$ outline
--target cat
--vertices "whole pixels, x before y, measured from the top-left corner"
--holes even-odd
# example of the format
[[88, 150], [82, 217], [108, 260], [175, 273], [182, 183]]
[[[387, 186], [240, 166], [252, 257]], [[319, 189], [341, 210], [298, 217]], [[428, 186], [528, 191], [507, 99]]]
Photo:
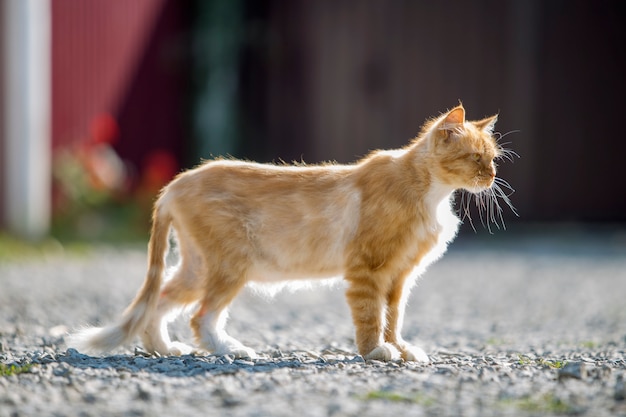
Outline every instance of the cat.
[[[224, 328], [229, 304], [247, 283], [266, 283], [341, 276], [347, 281], [346, 295], [355, 328], [358, 352], [366, 359], [428, 362], [429, 358], [423, 350], [404, 341], [400, 334], [409, 290], [426, 267], [441, 256], [456, 235], [460, 220], [451, 208], [455, 191], [459, 189], [490, 198], [505, 197], [496, 183], [496, 159], [508, 155], [493, 136], [497, 115], [474, 121], [465, 121], [465, 108], [461, 104], [426, 122], [417, 138], [402, 149], [376, 151], [354, 164], [290, 165], [262, 164], [229, 159], [217, 159], [180, 174], [164, 188], [154, 206], [148, 253], [148, 272], [142, 287], [117, 324], [102, 328], [86, 328], [72, 337], [72, 345], [85, 352], [103, 352], [131, 342], [135, 336], [140, 336], [145, 350], [163, 355], [179, 355], [193, 352], [193, 347], [169, 339], [167, 314], [180, 307], [198, 303], [190, 322], [197, 344], [202, 349], [217, 355], [229, 354], [239, 358], [256, 358], [255, 351], [227, 334]], [[173, 278], [163, 284], [170, 229], [174, 228], [181, 259]]]

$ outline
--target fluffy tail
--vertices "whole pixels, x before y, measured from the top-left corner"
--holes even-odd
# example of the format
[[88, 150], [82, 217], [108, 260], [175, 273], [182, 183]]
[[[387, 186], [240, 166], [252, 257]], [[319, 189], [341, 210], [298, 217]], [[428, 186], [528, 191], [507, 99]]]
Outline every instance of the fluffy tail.
[[172, 219], [169, 213], [157, 202], [153, 214], [151, 236], [148, 247], [148, 271], [142, 287], [116, 324], [101, 328], [87, 328], [79, 331], [69, 337], [68, 345], [86, 353], [97, 353], [109, 351], [121, 345], [129, 344], [135, 336], [142, 332], [150, 321], [156, 310], [159, 298], [165, 266], [165, 258], [168, 248], [169, 227]]

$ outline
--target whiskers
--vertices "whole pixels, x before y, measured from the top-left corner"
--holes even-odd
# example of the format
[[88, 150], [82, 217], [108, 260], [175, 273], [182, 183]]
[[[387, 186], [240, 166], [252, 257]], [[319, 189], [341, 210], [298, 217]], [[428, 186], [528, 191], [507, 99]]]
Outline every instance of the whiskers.
[[[499, 177], [495, 177], [491, 187], [482, 191], [476, 192], [470, 192], [466, 190], [461, 190], [461, 196], [459, 212], [461, 220], [468, 220], [473, 230], [476, 231], [474, 224], [471, 207], [473, 201], [476, 207], [481, 224], [491, 233], [493, 233], [492, 225], [499, 229], [506, 229], [503, 212], [506, 205], [515, 216], [519, 216], [509, 197], [515, 192], [511, 185], [505, 180]], [[495, 159], [505, 159], [511, 162], [520, 157], [516, 152], [506, 147], [504, 147], [512, 142], [502, 142], [502, 139], [510, 134], [519, 132], [517, 129], [504, 134], [498, 133], [494, 133], [497, 144], [498, 153]], [[479, 182], [477, 177], [473, 188], [478, 188]]]
[[474, 193], [464, 190], [461, 191], [460, 209], [459, 207], [461, 220], [468, 220], [473, 230], [476, 231], [472, 216], [471, 205], [473, 200], [476, 207], [481, 224], [491, 233], [493, 233], [492, 225], [499, 229], [506, 229], [503, 212], [506, 205], [514, 215], [519, 216], [509, 197], [513, 194], [515, 190], [511, 186], [508, 182], [500, 178], [496, 177], [491, 187], [480, 192]]
[[[493, 233], [492, 225], [499, 229], [507, 230], [506, 229], [503, 213], [503, 205], [508, 207], [515, 216], [519, 216], [509, 197], [515, 192], [511, 185], [505, 180], [498, 177], [495, 177], [491, 187], [482, 191], [477, 192], [461, 191], [461, 196], [459, 213], [462, 220], [468, 219], [472, 229], [476, 232], [472, 216], [471, 205], [472, 200], [474, 201], [481, 224], [491, 233]], [[498, 153], [495, 160], [504, 159], [514, 163], [514, 158], [520, 158], [519, 154], [505, 146], [512, 142], [501, 142], [502, 139], [510, 134], [519, 132], [517, 129], [504, 134], [498, 133], [494, 133], [497, 144]], [[474, 188], [478, 188], [478, 179], [476, 179]]]
[[511, 162], [514, 162], [514, 158], [518, 158], [521, 156], [511, 149], [504, 147], [507, 145], [511, 144], [511, 142], [501, 142], [502, 139], [510, 134], [521, 132], [518, 130], [513, 130], [503, 134], [498, 132], [494, 133], [497, 145], [498, 153], [496, 159], [505, 159]]

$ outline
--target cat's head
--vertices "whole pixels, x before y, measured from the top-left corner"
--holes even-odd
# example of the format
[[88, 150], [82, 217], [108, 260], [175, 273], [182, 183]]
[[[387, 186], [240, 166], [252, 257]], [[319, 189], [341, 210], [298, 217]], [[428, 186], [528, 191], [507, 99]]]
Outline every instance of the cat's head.
[[[431, 173], [436, 181], [451, 188], [464, 190], [471, 193], [478, 209], [481, 221], [491, 231], [491, 223], [504, 226], [503, 210], [498, 200], [504, 201], [514, 214], [518, 215], [509, 198], [514, 190], [506, 181], [496, 176], [496, 160], [503, 158], [511, 161], [518, 156], [514, 151], [502, 147], [494, 136], [494, 128], [498, 115], [475, 121], [466, 121], [464, 106], [459, 105], [438, 118], [431, 121], [425, 125], [422, 137], [426, 138], [430, 159]], [[468, 218], [473, 226], [470, 210], [470, 198], [461, 193], [461, 210], [463, 218]], [[505, 135], [498, 135], [500, 139]]]
[[475, 121], [466, 121], [464, 106], [459, 105], [428, 124], [426, 128], [429, 142], [429, 151], [434, 160], [434, 165], [431, 172], [435, 176], [436, 180], [457, 189], [462, 189], [475, 193], [479, 193], [491, 187], [496, 177], [496, 165], [495, 161], [501, 154], [501, 150], [493, 135], [493, 131], [498, 115]]

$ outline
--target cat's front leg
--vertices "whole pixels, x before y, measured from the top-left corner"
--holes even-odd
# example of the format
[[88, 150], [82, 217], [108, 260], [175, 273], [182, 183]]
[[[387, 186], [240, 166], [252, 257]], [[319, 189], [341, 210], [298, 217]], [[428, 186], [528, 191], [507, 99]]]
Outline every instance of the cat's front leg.
[[406, 301], [409, 291], [407, 287], [412, 283], [407, 283], [403, 276], [393, 282], [387, 297], [387, 318], [385, 326], [385, 334], [384, 338], [385, 342], [390, 343], [398, 349], [402, 358], [407, 361], [412, 361], [425, 363], [429, 363], [429, 358], [423, 350], [406, 342], [402, 339], [401, 332], [405, 311]]
[[401, 353], [401, 357], [406, 361], [420, 362], [426, 364], [430, 362], [428, 355], [419, 347], [410, 344], [403, 341], [394, 344], [394, 346], [397, 346]]
[[397, 360], [401, 358], [400, 352], [393, 344], [384, 342], [384, 321], [385, 300], [382, 289], [371, 278], [347, 275], [346, 278], [350, 284], [346, 296], [351, 310], [356, 332], [356, 341], [359, 352], [366, 360], [377, 360], [386, 361]]

